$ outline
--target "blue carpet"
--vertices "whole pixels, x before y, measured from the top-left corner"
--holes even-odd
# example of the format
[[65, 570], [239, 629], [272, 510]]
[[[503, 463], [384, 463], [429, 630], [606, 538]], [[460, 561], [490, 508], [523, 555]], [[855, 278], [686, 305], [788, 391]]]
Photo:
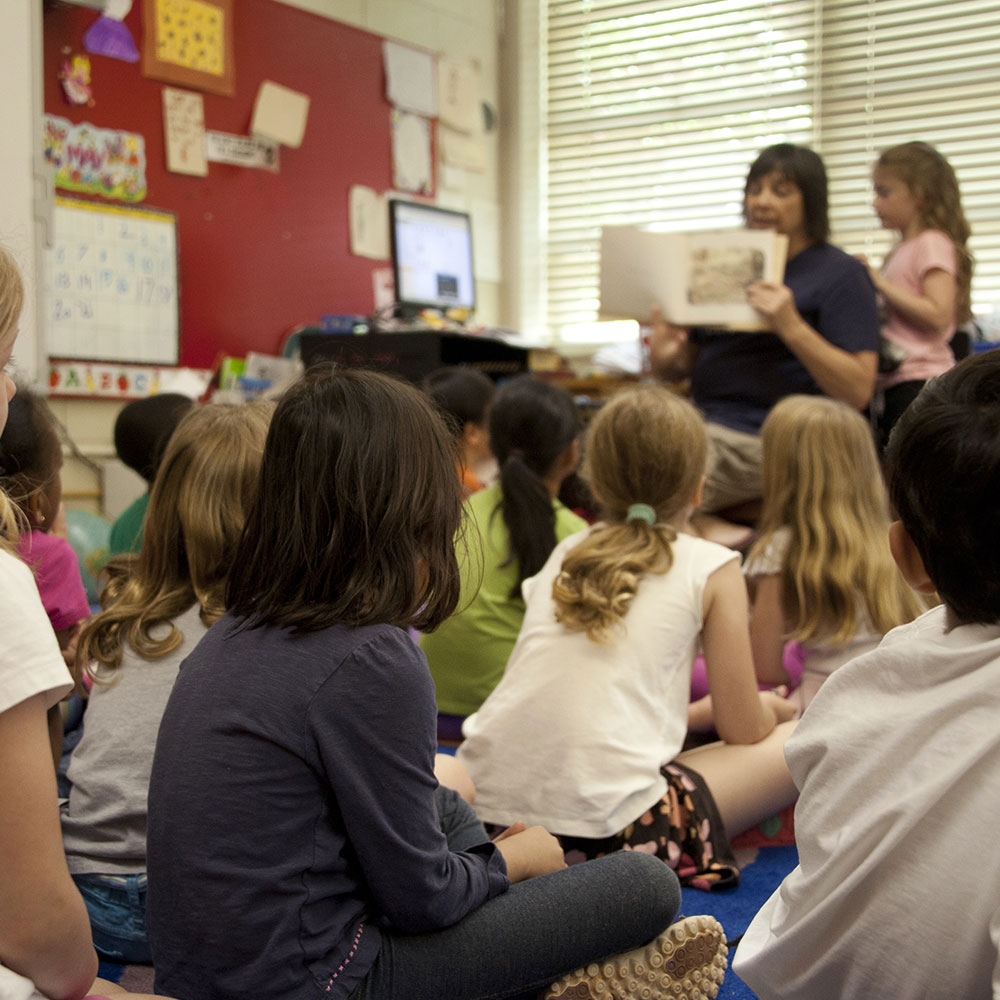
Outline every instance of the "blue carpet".
[[[741, 868], [740, 887], [733, 891], [709, 893], [694, 889], [682, 889], [682, 913], [686, 915], [710, 914], [719, 920], [730, 940], [742, 934], [758, 910], [797, 863], [797, 852], [795, 846], [761, 847], [754, 861]], [[718, 1000], [756, 1000], [756, 995], [729, 969], [718, 996]]]

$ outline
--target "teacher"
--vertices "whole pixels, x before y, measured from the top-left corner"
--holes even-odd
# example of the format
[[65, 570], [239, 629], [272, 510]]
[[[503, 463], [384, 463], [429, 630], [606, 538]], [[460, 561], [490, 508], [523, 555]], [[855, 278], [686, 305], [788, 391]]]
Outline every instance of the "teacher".
[[861, 410], [869, 403], [876, 378], [879, 324], [874, 287], [862, 263], [827, 242], [829, 233], [827, 179], [822, 159], [809, 148], [783, 143], [765, 148], [750, 167], [745, 186], [744, 213], [749, 229], [772, 229], [789, 237], [784, 283], [756, 282], [748, 288], [747, 300], [765, 319], [772, 333], [748, 333], [672, 326], [654, 311], [650, 335], [650, 360], [654, 374], [671, 381], [690, 377], [691, 397], [708, 422], [712, 456], [701, 510], [708, 512], [730, 511], [747, 501], [758, 499], [762, 494], [760, 428], [771, 407], [788, 394], [824, 394]]

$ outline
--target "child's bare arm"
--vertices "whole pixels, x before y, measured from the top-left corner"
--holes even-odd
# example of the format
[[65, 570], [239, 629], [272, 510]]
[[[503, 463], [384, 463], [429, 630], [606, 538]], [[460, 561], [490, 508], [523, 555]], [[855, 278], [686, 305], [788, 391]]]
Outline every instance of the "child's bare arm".
[[44, 695], [34, 696], [0, 714], [0, 800], [5, 804], [0, 816], [0, 901], [0, 962], [34, 981], [40, 992], [51, 998], [76, 998], [84, 995], [97, 974], [97, 959], [91, 941], [91, 930], [86, 908], [69, 875], [63, 850], [57, 807], [55, 775], [49, 759]]
[[738, 562], [732, 560], [713, 572], [706, 583], [704, 599], [703, 647], [716, 727], [721, 739], [728, 743], [743, 744], [755, 743], [762, 739], [775, 727], [776, 717], [770, 705], [759, 698], [754, 670], [748, 623], [749, 612], [746, 588]]
[[871, 270], [873, 283], [890, 307], [898, 312], [907, 320], [916, 326], [936, 334], [944, 333], [954, 326], [956, 314], [957, 282], [953, 274], [940, 269], [933, 269], [924, 276], [920, 293], [912, 292], [888, 280], [880, 271]]
[[781, 597], [781, 583], [779, 574], [767, 574], [756, 578], [750, 620], [751, 646], [756, 677], [761, 684], [787, 684], [791, 681], [783, 663], [786, 623]]

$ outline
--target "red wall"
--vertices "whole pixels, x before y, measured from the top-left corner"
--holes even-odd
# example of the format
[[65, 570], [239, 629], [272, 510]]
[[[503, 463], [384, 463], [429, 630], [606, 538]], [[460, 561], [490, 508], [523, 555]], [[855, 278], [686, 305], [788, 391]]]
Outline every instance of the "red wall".
[[[231, 98], [204, 93], [206, 129], [247, 135], [259, 83], [268, 79], [311, 96], [305, 137], [300, 149], [280, 148], [280, 173], [210, 163], [204, 179], [166, 172], [160, 82], [143, 77], [140, 65], [90, 54], [94, 107], [72, 106], [65, 100], [57, 74], [67, 53], [84, 53], [82, 37], [98, 15], [82, 7], [47, 7], [44, 17], [45, 111], [78, 122], [143, 134], [147, 161], [147, 206], [172, 211], [177, 217], [180, 294], [180, 360], [183, 365], [209, 368], [220, 352], [240, 356], [251, 350], [276, 354], [284, 336], [293, 326], [315, 321], [324, 313], [370, 313], [373, 307], [372, 270], [381, 264], [349, 253], [348, 191], [356, 183], [383, 191], [391, 188], [390, 106], [385, 97], [381, 37], [269, 0], [238, 0], [234, 3], [235, 95]], [[141, 3], [137, 2], [125, 21], [141, 51]]]

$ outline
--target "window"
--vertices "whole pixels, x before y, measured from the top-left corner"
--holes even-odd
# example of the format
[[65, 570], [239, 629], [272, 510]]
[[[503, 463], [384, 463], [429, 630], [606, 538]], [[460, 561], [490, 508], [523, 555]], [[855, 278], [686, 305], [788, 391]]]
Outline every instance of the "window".
[[[871, 212], [870, 168], [880, 148], [914, 137], [934, 143], [956, 167], [974, 236], [971, 245], [977, 263], [972, 299], [978, 314], [1000, 308], [1000, 214], [995, 209], [1000, 181], [1000, 136], [993, 124], [1000, 81], [1000, 5], [979, 0], [934, 4], [913, 0], [711, 0], [697, 4], [642, 0], [521, 0], [522, 10], [537, 7], [543, 85], [537, 187], [544, 247], [540, 292], [545, 327], [555, 342], [595, 339], [599, 235], [602, 224], [650, 224], [673, 230], [740, 225], [745, 171], [759, 149], [777, 140], [809, 144], [823, 154], [830, 175], [833, 240], [849, 251], [866, 251], [879, 261], [891, 242]], [[538, 214], [523, 223], [538, 228]]]

